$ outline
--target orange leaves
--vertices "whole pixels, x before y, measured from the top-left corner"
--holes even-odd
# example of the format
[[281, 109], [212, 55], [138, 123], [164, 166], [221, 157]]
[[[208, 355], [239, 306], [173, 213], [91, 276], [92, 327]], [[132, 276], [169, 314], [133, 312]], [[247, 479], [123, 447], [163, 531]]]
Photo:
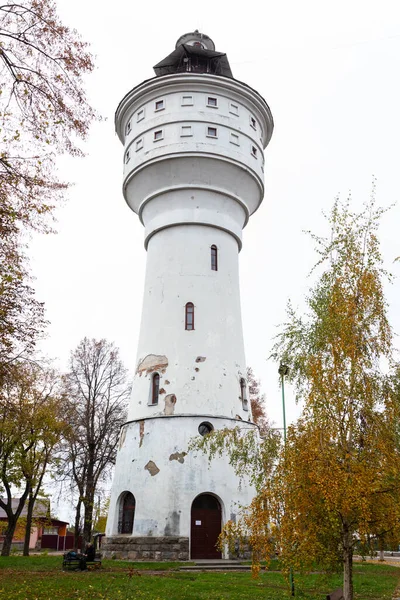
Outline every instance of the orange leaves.
[[383, 278], [386, 274], [382, 266], [377, 231], [382, 210], [374, 206], [374, 190], [364, 212], [357, 214], [351, 213], [349, 202], [342, 204], [337, 200], [328, 218], [332, 234], [326, 239], [314, 236], [320, 258], [317, 267], [326, 267], [307, 299], [309, 311], [305, 317], [300, 317], [289, 307], [289, 318], [272, 355], [290, 365], [292, 381], [296, 384], [298, 397], [304, 401], [303, 415], [296, 425], [290, 428], [286, 447], [283, 451], [272, 479], [271, 500], [280, 498], [275, 514], [284, 564], [310, 566], [312, 559], [330, 567], [343, 561], [349, 566], [356, 539], [369, 540], [399, 531], [400, 509], [400, 472], [399, 451], [400, 393], [394, 399], [393, 384], [389, 389], [380, 369], [380, 358], [392, 359], [392, 330], [387, 317], [387, 306], [383, 293]]

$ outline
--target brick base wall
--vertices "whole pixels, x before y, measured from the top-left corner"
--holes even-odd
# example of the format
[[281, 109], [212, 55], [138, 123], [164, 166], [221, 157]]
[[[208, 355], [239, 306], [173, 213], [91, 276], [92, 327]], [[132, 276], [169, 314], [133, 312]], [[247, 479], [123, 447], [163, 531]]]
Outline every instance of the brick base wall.
[[162, 537], [133, 537], [126, 535], [118, 535], [120, 536], [105, 537], [102, 541], [101, 551], [104, 558], [111, 558], [132, 560], [179, 561], [184, 561], [189, 559], [189, 538], [185, 537], [168, 536]]

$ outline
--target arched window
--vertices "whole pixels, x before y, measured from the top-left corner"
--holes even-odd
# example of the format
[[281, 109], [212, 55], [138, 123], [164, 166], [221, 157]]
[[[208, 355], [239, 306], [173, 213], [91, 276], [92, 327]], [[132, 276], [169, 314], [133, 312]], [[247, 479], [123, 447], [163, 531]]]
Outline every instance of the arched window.
[[133, 530], [134, 519], [135, 509], [135, 499], [132, 493], [128, 492], [125, 492], [120, 499], [119, 512], [118, 529], [118, 533], [122, 534], [127, 533], [131, 534]]
[[190, 302], [186, 304], [185, 309], [185, 329], [188, 330], [194, 330], [194, 304]]
[[242, 403], [242, 406], [244, 410], [248, 410], [248, 404], [247, 395], [246, 382], [244, 378], [240, 378], [240, 395]]
[[217, 247], [216, 245], [212, 245], [211, 248], [211, 270], [217, 271], [218, 269], [218, 252]]
[[151, 404], [153, 405], [158, 404], [159, 394], [160, 380], [160, 376], [158, 373], [154, 373], [152, 377], [151, 384]]

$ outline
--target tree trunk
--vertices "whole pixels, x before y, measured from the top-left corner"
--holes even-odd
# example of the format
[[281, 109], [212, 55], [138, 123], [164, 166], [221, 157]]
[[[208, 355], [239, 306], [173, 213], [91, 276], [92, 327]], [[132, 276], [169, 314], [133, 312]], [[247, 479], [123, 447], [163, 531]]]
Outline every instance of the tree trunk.
[[[23, 553], [24, 556], [29, 556], [29, 545], [32, 526], [33, 512], [37, 497], [42, 485], [43, 478], [48, 464], [49, 456], [49, 452], [44, 456], [41, 469], [41, 473], [39, 476], [35, 487], [31, 488], [29, 492], [29, 498], [27, 510], [27, 521], [26, 525]], [[50, 517], [50, 513], [48, 516]]]
[[94, 502], [95, 494], [95, 485], [93, 477], [93, 470], [94, 460], [93, 451], [91, 450], [89, 454], [89, 459], [88, 463], [86, 487], [85, 489], [84, 506], [85, 509], [84, 514], [84, 520], [83, 537], [85, 545], [89, 544], [91, 540], [93, 521]]
[[7, 528], [4, 535], [4, 540], [1, 553], [1, 556], [9, 556], [10, 554], [13, 539], [18, 520], [20, 516], [26, 500], [28, 493], [28, 487], [26, 487], [24, 492], [20, 498], [17, 509], [14, 514], [12, 510], [12, 506], [11, 493], [9, 488], [7, 485], [7, 497], [8, 503], [6, 504], [2, 501], [2, 509], [6, 512], [7, 516]]
[[384, 541], [383, 537], [380, 537], [379, 540], [379, 561], [383, 562], [385, 560], [384, 555]]
[[11, 550], [12, 542], [17, 524], [18, 519], [13, 515], [12, 517], [8, 516], [8, 523], [7, 528], [4, 535], [4, 540], [2, 548], [1, 556], [9, 556]]
[[352, 533], [348, 526], [344, 526], [343, 535], [343, 561], [344, 565], [343, 582], [343, 586], [344, 600], [353, 600], [353, 575], [352, 571], [353, 551], [353, 544]]
[[31, 532], [32, 526], [33, 510], [35, 502], [35, 498], [31, 491], [30, 493], [27, 510], [27, 518], [25, 531], [25, 535], [23, 551], [23, 556], [29, 556], [29, 549]]
[[86, 497], [84, 503], [85, 508], [84, 517], [84, 522], [83, 537], [85, 545], [90, 543], [92, 534], [93, 519], [94, 503], [94, 490], [92, 489], [89, 493], [87, 490]]
[[74, 548], [76, 552], [78, 549], [79, 540], [80, 528], [81, 506], [82, 502], [80, 497], [76, 506], [75, 520], [74, 541]]

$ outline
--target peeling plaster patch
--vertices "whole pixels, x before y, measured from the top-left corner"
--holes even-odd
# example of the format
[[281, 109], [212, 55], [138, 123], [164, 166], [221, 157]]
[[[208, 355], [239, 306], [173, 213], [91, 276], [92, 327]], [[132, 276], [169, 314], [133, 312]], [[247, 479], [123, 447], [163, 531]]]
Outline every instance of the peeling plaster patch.
[[162, 387], [159, 391], [159, 395], [165, 394], [166, 392], [167, 391], [163, 388]]
[[168, 394], [165, 398], [165, 405], [164, 414], [166, 415], [170, 415], [174, 414], [175, 405], [177, 400], [175, 394]]
[[196, 361], [196, 363], [203, 362], [206, 360], [206, 357], [200, 356], [199, 355], [196, 359], [195, 363]]
[[121, 449], [124, 444], [126, 437], [127, 428], [125, 427], [124, 426], [121, 430], [120, 434], [119, 445], [119, 450]]
[[165, 385], [170, 385], [170, 381], [166, 379], [164, 382]]
[[235, 418], [239, 420], [243, 420], [242, 419], [240, 416], [241, 415], [236, 414], [236, 417]]
[[144, 436], [144, 430], [145, 424], [144, 420], [140, 420], [142, 421], [139, 421], [139, 434], [140, 438], [139, 447], [141, 447], [143, 442]]
[[197, 372], [201, 371], [200, 370], [197, 366], [194, 370]]
[[182, 464], [184, 463], [184, 459], [187, 454], [186, 452], [180, 452], [182, 453], [177, 452], [172, 454], [171, 454], [169, 458], [170, 461], [175, 460]]
[[151, 373], [155, 371], [159, 371], [163, 374], [168, 366], [168, 358], [164, 355], [160, 355], [148, 354], [143, 360], [139, 361], [136, 372], [140, 377], [144, 371], [146, 376]]
[[151, 460], [145, 465], [144, 469], [148, 471], [149, 472], [151, 476], [153, 476], [157, 475], [160, 471], [160, 470], [152, 460]]

